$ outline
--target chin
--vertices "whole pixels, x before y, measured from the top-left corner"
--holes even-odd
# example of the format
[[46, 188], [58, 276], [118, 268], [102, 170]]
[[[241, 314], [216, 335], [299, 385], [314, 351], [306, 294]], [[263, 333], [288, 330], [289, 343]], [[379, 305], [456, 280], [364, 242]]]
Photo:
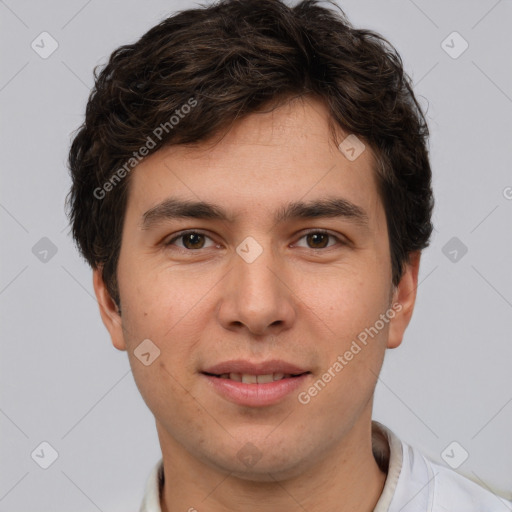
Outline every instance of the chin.
[[277, 465], [273, 464], [257, 465], [259, 467], [248, 468], [240, 470], [240, 466], [239, 465], [231, 470], [231, 477], [246, 481], [259, 482], [264, 482], [273, 483], [277, 481], [285, 481], [299, 476], [303, 471], [297, 467], [291, 467], [289, 462], [286, 464]]
[[302, 474], [311, 466], [311, 462], [306, 460], [299, 460], [297, 450], [294, 450], [293, 457], [282, 453], [279, 459], [274, 456], [271, 461], [263, 455], [259, 456], [255, 450], [252, 460], [247, 454], [249, 452], [248, 443], [245, 447], [246, 451], [244, 454], [244, 447], [233, 458], [226, 460], [209, 460], [217, 470], [228, 473], [233, 477], [246, 481], [263, 482], [271, 482], [282, 481], [294, 478]]

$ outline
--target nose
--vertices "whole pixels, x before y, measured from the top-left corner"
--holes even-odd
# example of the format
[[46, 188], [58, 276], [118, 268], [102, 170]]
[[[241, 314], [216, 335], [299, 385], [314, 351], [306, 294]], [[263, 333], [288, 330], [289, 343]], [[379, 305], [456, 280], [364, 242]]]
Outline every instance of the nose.
[[250, 245], [241, 245], [233, 256], [233, 261], [231, 270], [223, 281], [220, 303], [218, 310], [218, 320], [225, 329], [239, 331], [247, 330], [251, 334], [255, 336], [276, 335], [280, 332], [291, 328], [295, 319], [296, 313], [291, 275], [273, 252], [268, 244], [263, 245], [252, 239]]

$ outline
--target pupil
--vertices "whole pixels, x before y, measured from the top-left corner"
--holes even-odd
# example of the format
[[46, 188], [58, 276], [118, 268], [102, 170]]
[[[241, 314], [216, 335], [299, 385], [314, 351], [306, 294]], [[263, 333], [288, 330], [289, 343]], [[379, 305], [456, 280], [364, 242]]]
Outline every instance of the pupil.
[[310, 242], [311, 239], [315, 240], [313, 242], [313, 244], [318, 243], [319, 240], [318, 239], [319, 237], [323, 237], [323, 238], [326, 243], [322, 244], [321, 247], [325, 247], [327, 242], [327, 235], [323, 233], [315, 233], [313, 234], [309, 234], [308, 237]]
[[[197, 240], [198, 236], [199, 238], [203, 236], [203, 235], [196, 233], [190, 233], [184, 236], [185, 241], [184, 244], [189, 249], [188, 244], [190, 244], [194, 247], [191, 248], [199, 248], [195, 246], [198, 244]], [[196, 240], [194, 243], [194, 238], [196, 238]]]

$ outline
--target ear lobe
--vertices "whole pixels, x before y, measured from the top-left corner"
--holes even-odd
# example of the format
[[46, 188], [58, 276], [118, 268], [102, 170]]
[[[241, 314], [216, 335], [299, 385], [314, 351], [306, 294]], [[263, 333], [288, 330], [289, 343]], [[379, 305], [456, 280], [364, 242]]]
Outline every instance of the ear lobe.
[[392, 306], [396, 304], [396, 307], [392, 308], [396, 311], [395, 317], [390, 320], [390, 324], [388, 336], [387, 348], [396, 348], [401, 344], [404, 333], [411, 319], [415, 303], [419, 269], [421, 254], [420, 250], [410, 254], [409, 263], [407, 263], [402, 277], [394, 292], [393, 297]]
[[126, 350], [126, 346], [124, 338], [124, 333], [122, 327], [122, 320], [120, 315], [120, 311], [109, 293], [102, 276], [102, 267], [93, 270], [93, 284], [100, 311], [101, 318], [111, 337], [113, 346], [119, 350]]

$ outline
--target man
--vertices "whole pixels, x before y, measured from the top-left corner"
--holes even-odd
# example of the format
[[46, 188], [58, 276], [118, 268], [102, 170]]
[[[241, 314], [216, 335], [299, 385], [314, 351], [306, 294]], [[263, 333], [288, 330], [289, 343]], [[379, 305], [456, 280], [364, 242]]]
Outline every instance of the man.
[[364, 511], [506, 511], [508, 503], [454, 472], [429, 461], [372, 418], [373, 394], [386, 349], [398, 347], [413, 313], [421, 252], [430, 242], [433, 202], [427, 144], [428, 128], [396, 51], [376, 33], [354, 29], [343, 14], [306, 0], [292, 8], [276, 0], [226, 0], [212, 6], [184, 11], [161, 22], [134, 44], [118, 48], [98, 77], [87, 107], [85, 122], [73, 141], [69, 159], [73, 182], [69, 199], [74, 238], [94, 272], [94, 286], [103, 321], [117, 349], [127, 351], [136, 384], [155, 418], [162, 454], [148, 481], [141, 511]]

